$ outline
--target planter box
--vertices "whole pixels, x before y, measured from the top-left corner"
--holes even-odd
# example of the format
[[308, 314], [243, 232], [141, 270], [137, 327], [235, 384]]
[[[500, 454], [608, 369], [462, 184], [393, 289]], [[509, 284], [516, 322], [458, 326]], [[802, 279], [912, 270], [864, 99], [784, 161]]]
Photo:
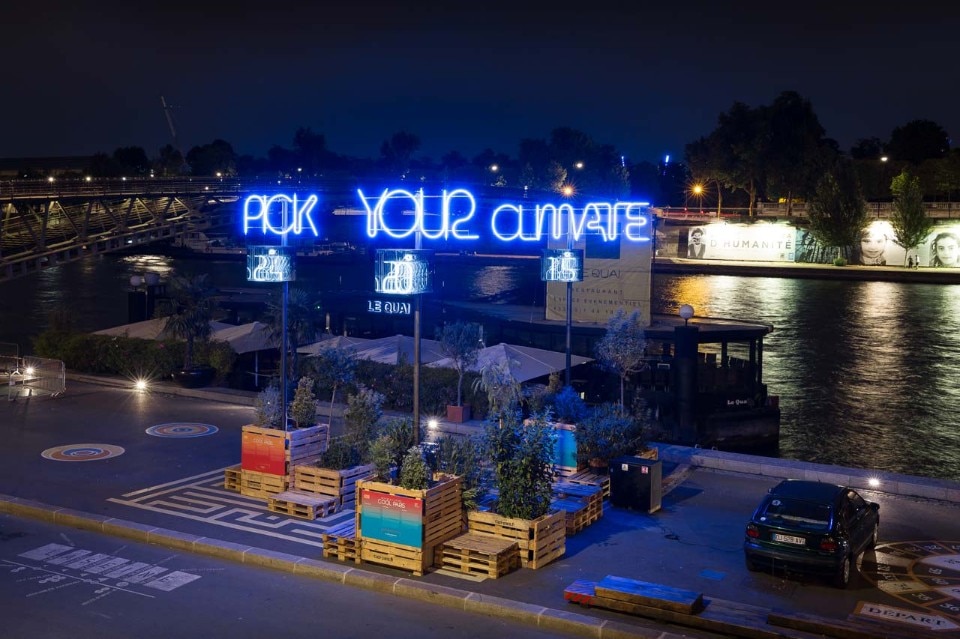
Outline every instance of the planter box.
[[453, 477], [425, 490], [412, 490], [377, 481], [357, 481], [357, 535], [361, 542], [361, 560], [411, 571], [418, 577], [435, 564], [435, 551], [442, 543], [460, 535], [463, 530], [462, 501], [461, 497], [462, 481], [460, 477]]
[[311, 464], [301, 464], [294, 467], [294, 476], [293, 485], [298, 490], [333, 497], [338, 500], [338, 509], [354, 508], [356, 503], [356, 482], [368, 479], [374, 475], [375, 466], [371, 464], [351, 467], [346, 469], [338, 470], [324, 468]]
[[242, 432], [241, 469], [290, 477], [294, 465], [315, 462], [325, 448], [328, 425], [321, 424], [311, 427], [285, 431], [277, 429], [259, 427], [254, 425], [243, 425]]
[[467, 511], [467, 521], [470, 532], [513, 540], [518, 543], [521, 565], [525, 568], [537, 569], [562, 556], [565, 552], [566, 527], [564, 511], [558, 511], [533, 520], [507, 518], [491, 512], [475, 511]]
[[470, 420], [472, 417], [471, 405], [466, 405], [458, 406], [448, 405], [446, 412], [446, 421], [453, 423], [463, 423]]
[[276, 475], [247, 470], [241, 470], [240, 489], [240, 493], [245, 496], [266, 499], [286, 491], [289, 484], [286, 475]]

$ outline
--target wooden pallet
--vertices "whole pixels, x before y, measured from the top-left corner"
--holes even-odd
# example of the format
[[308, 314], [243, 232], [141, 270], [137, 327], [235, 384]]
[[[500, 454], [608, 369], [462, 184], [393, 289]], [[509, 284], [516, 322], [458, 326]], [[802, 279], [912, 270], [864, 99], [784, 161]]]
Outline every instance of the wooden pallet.
[[314, 464], [299, 464], [294, 467], [293, 485], [297, 490], [335, 497], [338, 501], [338, 509], [355, 509], [356, 497], [356, 485], [358, 481], [369, 479], [375, 472], [375, 467], [371, 464], [356, 466], [347, 469], [337, 470], [319, 467]]
[[361, 552], [362, 540], [357, 538], [356, 531], [355, 519], [351, 519], [336, 527], [332, 527], [322, 534], [323, 557], [335, 559], [342, 561], [352, 561], [358, 565], [361, 561]]
[[601, 475], [588, 470], [582, 470], [573, 475], [567, 477], [564, 481], [568, 483], [584, 485], [599, 486], [602, 491], [602, 499], [608, 499], [610, 495], [610, 479], [608, 475]]
[[601, 486], [564, 482], [554, 484], [553, 489], [554, 498], [551, 504], [551, 510], [561, 510], [565, 512], [565, 522], [567, 535], [577, 534], [587, 526], [598, 521], [603, 514], [603, 505], [602, 490]]
[[336, 511], [337, 502], [336, 498], [294, 490], [288, 490], [268, 498], [268, 507], [270, 511], [310, 520], [321, 518], [331, 515]]
[[239, 464], [225, 469], [224, 474], [224, 489], [235, 492], [240, 492], [241, 488], [241, 468]]
[[[432, 563], [427, 557], [422, 549], [363, 537], [360, 550], [362, 561], [409, 571], [415, 576], [422, 576]], [[432, 558], [432, 547], [429, 552]]]
[[288, 489], [289, 482], [285, 475], [276, 475], [260, 472], [241, 469], [241, 476], [240, 493], [245, 496], [265, 499], [283, 492]]
[[467, 533], [442, 543], [440, 555], [440, 562], [443, 568], [462, 573], [498, 578], [520, 567], [519, 548], [517, 542], [476, 534]]
[[467, 511], [468, 531], [513, 540], [518, 543], [522, 568], [538, 569], [565, 554], [566, 527], [564, 511], [557, 511], [534, 520], [527, 520], [507, 518], [491, 512], [475, 511]]

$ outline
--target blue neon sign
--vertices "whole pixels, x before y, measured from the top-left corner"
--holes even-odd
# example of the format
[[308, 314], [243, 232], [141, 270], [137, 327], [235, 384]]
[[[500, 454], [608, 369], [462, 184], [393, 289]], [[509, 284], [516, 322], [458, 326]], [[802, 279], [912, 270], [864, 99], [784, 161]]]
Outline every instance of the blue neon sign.
[[[503, 204], [494, 209], [490, 217], [490, 232], [503, 242], [519, 241], [532, 242], [569, 237], [576, 242], [588, 235], [598, 236], [605, 242], [618, 241], [621, 236], [632, 242], [650, 241], [650, 221], [647, 202], [590, 202], [577, 209], [570, 203], [529, 205], [517, 204]], [[477, 206], [474, 196], [466, 189], [457, 189], [434, 197], [440, 200], [439, 212], [428, 212], [423, 191], [412, 192], [404, 189], [385, 189], [378, 197], [368, 196], [358, 189], [358, 194], [366, 212], [366, 233], [372, 239], [382, 234], [394, 239], [408, 238], [418, 233], [427, 240], [443, 239], [470, 240], [478, 239], [479, 235], [472, 225], [476, 218]]]
[[264, 235], [300, 235], [307, 226], [315, 237], [320, 235], [311, 214], [318, 201], [317, 195], [309, 195], [303, 200], [299, 200], [297, 195], [278, 194], [269, 196], [265, 195], [250, 195], [245, 199], [243, 207], [243, 230], [245, 235], [257, 230]]

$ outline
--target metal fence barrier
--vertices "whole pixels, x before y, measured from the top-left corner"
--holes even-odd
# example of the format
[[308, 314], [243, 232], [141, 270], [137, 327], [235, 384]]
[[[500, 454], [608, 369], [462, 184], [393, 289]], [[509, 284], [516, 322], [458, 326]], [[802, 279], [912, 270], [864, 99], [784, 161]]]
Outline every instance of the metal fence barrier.
[[8, 400], [13, 401], [19, 397], [27, 397], [38, 395], [55, 397], [65, 392], [65, 366], [64, 361], [30, 356], [19, 358], [4, 356], [0, 356], [0, 370], [5, 378], [8, 391]]

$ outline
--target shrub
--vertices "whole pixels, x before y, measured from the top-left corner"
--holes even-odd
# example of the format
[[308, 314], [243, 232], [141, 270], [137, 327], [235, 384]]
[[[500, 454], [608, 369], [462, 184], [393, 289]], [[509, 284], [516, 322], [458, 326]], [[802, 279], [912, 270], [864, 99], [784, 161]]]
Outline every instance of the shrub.
[[836, 257], [833, 261], [833, 265], [835, 266], [842, 267], [847, 265], [848, 263], [847, 259], [843, 257]]
[[590, 412], [585, 402], [575, 390], [570, 386], [565, 386], [560, 392], [553, 396], [552, 404], [555, 416], [558, 421], [569, 424], [577, 424], [586, 417]]
[[297, 428], [307, 427], [313, 425], [316, 421], [316, 400], [313, 393], [313, 386], [314, 382], [311, 377], [305, 376], [300, 378], [290, 409], [290, 415], [294, 423]]
[[318, 463], [319, 467], [328, 468], [334, 470], [341, 470], [359, 465], [362, 462], [358, 451], [353, 447], [342, 437], [338, 437], [331, 441], [326, 451], [322, 453]]
[[489, 423], [486, 432], [486, 445], [494, 465], [495, 479], [499, 493], [496, 512], [505, 517], [528, 519], [535, 519], [549, 513], [552, 496], [552, 464], [555, 442], [554, 435], [543, 415], [536, 415], [524, 425], [517, 415], [504, 414], [499, 428], [494, 422]]
[[429, 484], [427, 474], [427, 466], [423, 458], [422, 452], [418, 446], [412, 446], [407, 451], [403, 458], [399, 474], [399, 484], [402, 488], [416, 490], [426, 489]]
[[344, 413], [345, 423], [345, 438], [348, 444], [357, 450], [361, 459], [366, 461], [369, 457], [369, 447], [376, 434], [378, 423], [382, 416], [383, 395], [366, 387], [360, 387], [356, 394], [350, 395], [348, 399], [348, 407]]
[[281, 406], [279, 388], [275, 385], [270, 385], [257, 395], [254, 406], [255, 412], [255, 425], [260, 427], [273, 428], [279, 427], [281, 420]]

